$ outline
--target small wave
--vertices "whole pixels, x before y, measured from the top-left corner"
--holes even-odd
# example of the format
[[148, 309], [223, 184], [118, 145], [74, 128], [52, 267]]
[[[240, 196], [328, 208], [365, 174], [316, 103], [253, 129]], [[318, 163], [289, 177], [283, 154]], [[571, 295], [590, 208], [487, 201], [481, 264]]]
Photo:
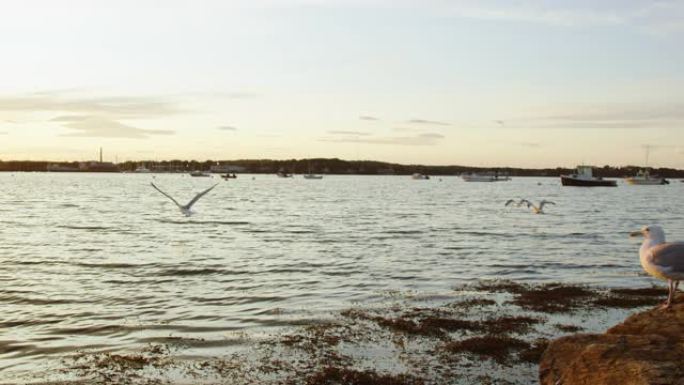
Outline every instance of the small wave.
[[53, 305], [74, 304], [78, 304], [89, 303], [89, 301], [73, 299], [54, 298], [35, 298], [20, 296], [12, 295], [7, 296], [0, 296], [0, 302], [5, 303], [17, 304], [30, 305]]
[[92, 263], [78, 262], [73, 264], [75, 266], [90, 268], [107, 269], [124, 269], [137, 268], [150, 265], [151, 264], [141, 264], [119, 263]]
[[118, 229], [109, 227], [99, 226], [86, 226], [66, 225], [59, 225], [58, 228], [68, 229], [75, 230], [101, 231], [118, 231]]
[[425, 232], [421, 230], [387, 230], [389, 231], [384, 231], [383, 233], [388, 234], [392, 234], [411, 235], [417, 235], [422, 234]]
[[248, 225], [252, 223], [245, 221], [191, 221], [193, 220], [186, 221], [178, 220], [160, 219], [156, 219], [157, 222], [162, 223], [172, 224], [193, 225]]
[[159, 276], [184, 276], [207, 275], [213, 275], [217, 274], [222, 275], [230, 274], [231, 275], [248, 274], [249, 272], [245, 271], [241, 271], [229, 270], [218, 268], [211, 268], [189, 269], [177, 268], [179, 269], [173, 269], [163, 270], [156, 275]]

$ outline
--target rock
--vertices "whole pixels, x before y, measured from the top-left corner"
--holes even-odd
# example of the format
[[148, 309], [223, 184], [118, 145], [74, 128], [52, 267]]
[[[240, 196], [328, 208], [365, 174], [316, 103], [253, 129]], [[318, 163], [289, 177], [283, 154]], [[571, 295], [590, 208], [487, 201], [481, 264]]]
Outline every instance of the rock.
[[539, 371], [541, 385], [684, 385], [684, 295], [678, 295], [676, 303], [671, 310], [663, 310], [658, 307], [628, 317], [623, 323], [611, 328], [604, 334], [579, 334], [560, 338], [551, 342], [542, 356]]

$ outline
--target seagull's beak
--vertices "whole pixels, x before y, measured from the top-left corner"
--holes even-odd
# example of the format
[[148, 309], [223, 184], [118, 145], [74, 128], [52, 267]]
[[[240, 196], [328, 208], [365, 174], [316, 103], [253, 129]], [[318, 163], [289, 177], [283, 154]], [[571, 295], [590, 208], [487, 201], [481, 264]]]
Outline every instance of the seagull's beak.
[[631, 236], [629, 237], [633, 237], [642, 236], [643, 235], [642, 231], [634, 231], [629, 234]]

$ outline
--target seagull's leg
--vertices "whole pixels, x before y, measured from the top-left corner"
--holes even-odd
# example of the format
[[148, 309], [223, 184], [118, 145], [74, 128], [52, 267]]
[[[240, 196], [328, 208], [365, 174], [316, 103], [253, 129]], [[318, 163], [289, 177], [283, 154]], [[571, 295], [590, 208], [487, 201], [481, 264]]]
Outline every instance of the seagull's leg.
[[662, 307], [662, 309], [667, 309], [671, 308], [672, 303], [673, 291], [674, 287], [674, 283], [672, 280], [668, 280], [668, 288], [669, 288], [667, 301], [666, 302]]

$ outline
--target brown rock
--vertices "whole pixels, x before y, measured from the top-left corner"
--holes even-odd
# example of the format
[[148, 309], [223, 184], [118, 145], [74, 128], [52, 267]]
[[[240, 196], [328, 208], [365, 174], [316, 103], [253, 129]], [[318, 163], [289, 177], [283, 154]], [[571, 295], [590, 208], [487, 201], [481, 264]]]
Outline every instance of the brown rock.
[[672, 310], [663, 310], [658, 307], [630, 316], [622, 323], [610, 329], [604, 334], [579, 334], [560, 338], [551, 342], [542, 357], [540, 364], [540, 384], [545, 385], [684, 385], [684, 295], [680, 295]]

